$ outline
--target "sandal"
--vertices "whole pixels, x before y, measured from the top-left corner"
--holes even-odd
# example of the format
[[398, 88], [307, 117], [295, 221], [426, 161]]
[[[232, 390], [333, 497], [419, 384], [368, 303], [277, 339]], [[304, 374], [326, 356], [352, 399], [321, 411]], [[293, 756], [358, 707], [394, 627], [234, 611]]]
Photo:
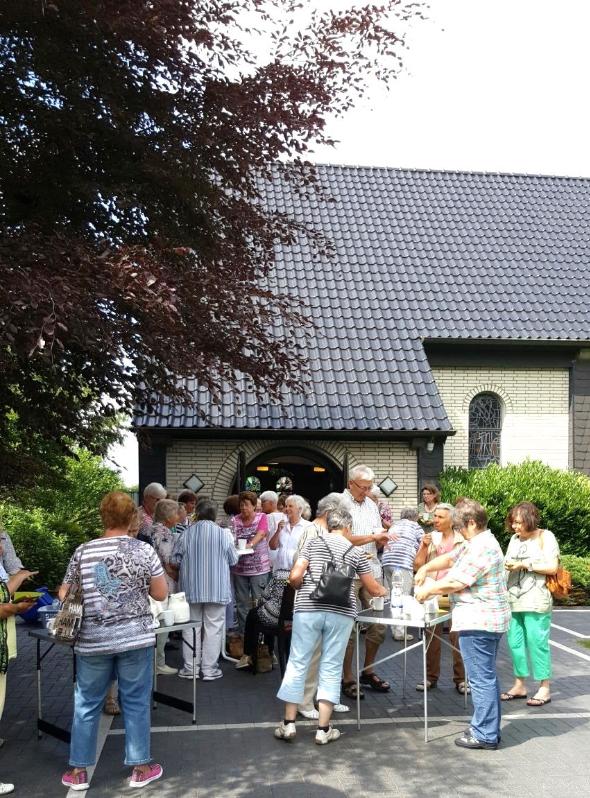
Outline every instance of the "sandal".
[[378, 692], [388, 692], [390, 689], [390, 685], [387, 681], [383, 680], [375, 673], [371, 672], [372, 673], [365, 673], [361, 674], [360, 681], [363, 685], [370, 686], [374, 690]]
[[545, 699], [537, 697], [532, 697], [527, 701], [527, 705], [531, 707], [541, 707], [551, 702], [551, 697]]
[[525, 699], [527, 698], [527, 694], [514, 694], [509, 692], [501, 693], [500, 699], [505, 702], [514, 700]]
[[462, 695], [468, 694], [467, 695], [471, 694], [471, 689], [465, 682], [461, 682], [457, 684], [455, 684], [455, 688], [458, 693]]
[[[342, 682], [342, 692], [349, 698], [353, 700], [357, 700], [357, 686], [355, 681], [351, 681], [347, 682]], [[360, 700], [363, 700], [365, 696], [363, 690], [359, 688], [358, 696]]]
[[118, 702], [118, 700], [110, 696], [106, 699], [103, 710], [104, 714], [112, 716], [117, 716], [121, 714], [121, 710]]

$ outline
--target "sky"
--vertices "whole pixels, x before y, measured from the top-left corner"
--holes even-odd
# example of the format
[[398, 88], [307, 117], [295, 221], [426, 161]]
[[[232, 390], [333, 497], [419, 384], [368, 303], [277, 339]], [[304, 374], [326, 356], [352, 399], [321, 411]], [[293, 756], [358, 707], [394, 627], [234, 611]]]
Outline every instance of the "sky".
[[[586, 0], [492, 0], [431, 0], [427, 21], [417, 20], [407, 32], [404, 70], [388, 93], [375, 86], [347, 116], [330, 121], [328, 133], [340, 143], [334, 148], [320, 148], [311, 156], [316, 162], [406, 168], [546, 174], [590, 177], [590, 146], [588, 108], [590, 5]], [[137, 447], [133, 436], [127, 435], [123, 447], [115, 447], [111, 455], [129, 486], [137, 483]]]

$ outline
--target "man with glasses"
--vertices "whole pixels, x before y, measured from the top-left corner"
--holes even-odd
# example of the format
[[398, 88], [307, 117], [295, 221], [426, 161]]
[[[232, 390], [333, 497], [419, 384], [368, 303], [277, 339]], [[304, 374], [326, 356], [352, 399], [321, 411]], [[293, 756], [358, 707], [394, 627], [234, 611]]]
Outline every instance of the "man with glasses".
[[[374, 472], [367, 465], [359, 465], [351, 470], [348, 486], [344, 493], [351, 505], [350, 511], [353, 519], [351, 534], [353, 543], [364, 551], [372, 567], [373, 576], [382, 584], [382, 569], [378, 557], [377, 545], [382, 545], [391, 539], [383, 528], [378, 508], [370, 496], [374, 481]], [[372, 666], [377, 656], [378, 649], [385, 639], [386, 626], [379, 624], [370, 624], [367, 629], [365, 641], [365, 653], [364, 668], [360, 676], [361, 683], [379, 692], [386, 692], [390, 690], [390, 684], [373, 672]], [[353, 633], [348, 643], [343, 666], [343, 691], [349, 698], [356, 699], [356, 682], [352, 668], [355, 641]], [[356, 592], [363, 608], [368, 608], [370, 596], [362, 587], [360, 581], [356, 582]], [[360, 698], [365, 697], [361, 689]]]

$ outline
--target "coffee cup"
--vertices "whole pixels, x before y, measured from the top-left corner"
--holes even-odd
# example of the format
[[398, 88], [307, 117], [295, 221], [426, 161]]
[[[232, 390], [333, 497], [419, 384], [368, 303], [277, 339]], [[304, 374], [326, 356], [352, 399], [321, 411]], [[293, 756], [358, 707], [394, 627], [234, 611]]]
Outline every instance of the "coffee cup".
[[382, 611], [384, 608], [384, 596], [375, 597], [371, 598], [369, 603], [371, 608], [377, 611]]
[[246, 538], [239, 538], [237, 541], [237, 546], [238, 550], [245, 550], [246, 548], [247, 542]]

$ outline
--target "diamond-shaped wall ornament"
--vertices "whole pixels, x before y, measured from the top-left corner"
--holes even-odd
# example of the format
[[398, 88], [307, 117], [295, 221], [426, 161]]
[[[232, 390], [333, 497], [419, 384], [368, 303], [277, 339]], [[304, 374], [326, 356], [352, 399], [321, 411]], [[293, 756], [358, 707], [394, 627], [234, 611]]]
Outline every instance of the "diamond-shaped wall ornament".
[[383, 494], [387, 497], [391, 496], [395, 491], [398, 487], [394, 480], [387, 476], [378, 486]]
[[204, 486], [204, 482], [194, 473], [182, 484], [188, 489], [196, 493]]

